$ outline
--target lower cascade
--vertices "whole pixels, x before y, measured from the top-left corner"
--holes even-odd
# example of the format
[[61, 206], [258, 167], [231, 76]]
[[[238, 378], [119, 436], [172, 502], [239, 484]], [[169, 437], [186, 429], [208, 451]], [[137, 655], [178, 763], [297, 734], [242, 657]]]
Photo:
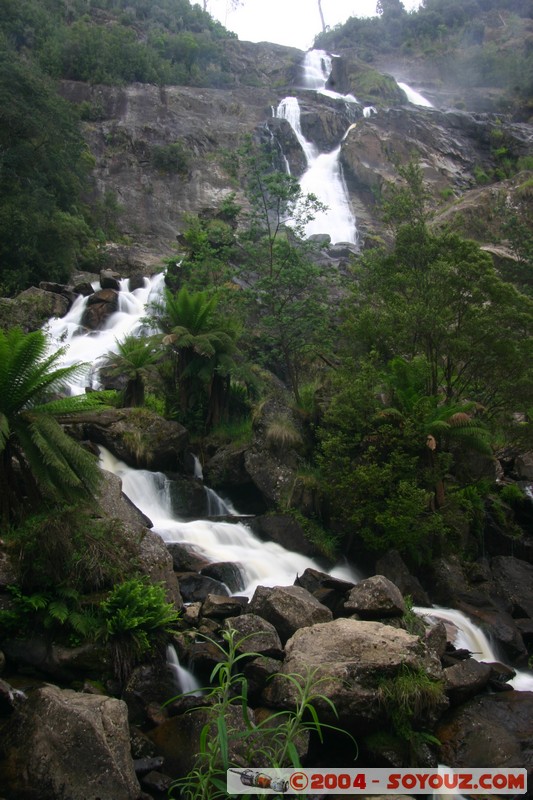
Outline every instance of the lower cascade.
[[[122, 478], [124, 494], [153, 522], [153, 530], [161, 536], [166, 543], [180, 543], [192, 545], [197, 552], [213, 562], [228, 561], [239, 566], [244, 584], [243, 595], [252, 596], [257, 586], [289, 585], [308, 568], [321, 570], [322, 566], [312, 559], [298, 553], [287, 550], [278, 543], [261, 541], [249, 527], [241, 523], [221, 522], [209, 520], [181, 521], [173, 516], [170, 504], [169, 481], [160, 473], [132, 469], [100, 447], [102, 468]], [[331, 570], [332, 575], [356, 583], [361, 577], [351, 566], [340, 565]]]

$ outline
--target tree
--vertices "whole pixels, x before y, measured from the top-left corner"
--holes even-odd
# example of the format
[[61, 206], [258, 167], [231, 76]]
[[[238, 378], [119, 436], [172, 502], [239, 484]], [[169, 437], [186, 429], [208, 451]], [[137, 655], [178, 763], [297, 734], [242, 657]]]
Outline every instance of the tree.
[[81, 210], [81, 198], [92, 161], [78, 129], [77, 118], [72, 106], [58, 96], [54, 86], [40, 75], [30, 61], [22, 61], [6, 43], [0, 41], [0, 102], [2, 123], [0, 127], [0, 259], [2, 266], [0, 293], [11, 294], [45, 279], [66, 282], [84, 245], [91, 237]]
[[322, 7], [322, 3], [321, 0], [318, 0], [318, 8], [321, 21], [322, 29], [323, 33], [327, 30], [327, 26], [326, 26]]
[[302, 371], [319, 354], [327, 351], [331, 335], [328, 311], [328, 296], [332, 281], [312, 258], [313, 245], [303, 239], [305, 226], [323, 206], [313, 194], [304, 195], [296, 179], [285, 173], [272, 171], [262, 152], [250, 145], [245, 155], [245, 168], [247, 180], [247, 194], [250, 204], [246, 233], [240, 238], [246, 254], [240, 267], [240, 280], [246, 287], [250, 324], [255, 331], [260, 350], [266, 358], [266, 365], [287, 381], [297, 402], [299, 402]]
[[376, 349], [386, 361], [396, 355], [412, 358], [418, 355], [424, 355], [429, 365], [427, 394], [437, 396], [442, 392], [450, 404], [466, 398], [475, 400], [494, 413], [514, 405], [514, 411], [528, 407], [528, 395], [533, 385], [532, 357], [533, 353], [533, 302], [499, 278], [488, 255], [476, 244], [451, 233], [432, 234], [424, 223], [402, 225], [398, 230], [395, 245], [391, 252], [375, 251], [361, 259], [355, 269], [355, 281], [346, 332], [364, 350]]
[[100, 475], [96, 458], [65, 433], [59, 422], [74, 421], [76, 413], [102, 405], [97, 393], [73, 397], [58, 397], [68, 378], [79, 372], [80, 366], [60, 367], [56, 366], [65, 352], [63, 347], [49, 356], [47, 339], [41, 330], [26, 334], [16, 327], [6, 332], [0, 330], [0, 518], [2, 526], [47, 502], [73, 502], [93, 494], [98, 486]]
[[106, 374], [112, 377], [125, 377], [127, 382], [121, 397], [121, 407], [135, 407], [144, 405], [145, 395], [145, 380], [155, 372], [154, 367], [161, 359], [161, 349], [155, 346], [154, 338], [140, 338], [130, 335], [121, 342], [117, 342], [118, 353], [112, 353], [107, 356], [103, 366]]
[[182, 419], [186, 421], [188, 414], [205, 406], [203, 423], [208, 427], [219, 422], [224, 413], [228, 399], [231, 371], [235, 364], [234, 357], [237, 351], [238, 326], [231, 317], [222, 318], [217, 312], [218, 297], [204, 292], [190, 292], [185, 285], [176, 294], [166, 289], [163, 306], [158, 310], [157, 321], [164, 333], [163, 343], [169, 347], [172, 353], [174, 383], [177, 387], [179, 411]]

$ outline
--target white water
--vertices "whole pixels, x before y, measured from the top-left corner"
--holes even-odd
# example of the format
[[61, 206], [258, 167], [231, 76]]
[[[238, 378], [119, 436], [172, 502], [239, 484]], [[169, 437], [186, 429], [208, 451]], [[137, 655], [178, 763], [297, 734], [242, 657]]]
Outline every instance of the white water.
[[195, 696], [202, 696], [202, 691], [200, 685], [193, 673], [188, 670], [181, 665], [174, 645], [167, 645], [166, 651], [167, 663], [174, 677], [176, 688], [180, 693]]
[[[289, 585], [308, 568], [323, 570], [322, 566], [310, 558], [288, 550], [273, 542], [263, 542], [244, 524], [201, 520], [187, 522], [176, 519], [172, 512], [169, 491], [170, 483], [163, 474], [132, 469], [101, 447], [101, 466], [122, 479], [124, 493], [153, 523], [153, 529], [168, 543], [186, 543], [193, 546], [196, 551], [213, 562], [228, 561], [236, 564], [240, 567], [245, 586], [242, 594], [251, 596], [258, 586]], [[361, 578], [356, 571], [344, 565], [332, 569], [331, 574], [355, 583]]]
[[121, 281], [121, 289], [118, 296], [118, 311], [111, 315], [104, 329], [90, 332], [82, 326], [82, 318], [88, 303], [88, 298], [82, 296], [78, 297], [65, 317], [61, 318], [51, 318], [47, 324], [46, 331], [51, 337], [52, 349], [56, 350], [61, 346], [67, 345], [68, 349], [61, 362], [62, 367], [82, 362], [87, 365], [85, 372], [81, 374], [77, 380], [72, 380], [69, 386], [72, 394], [83, 394], [86, 388], [100, 388], [97, 372], [99, 363], [106, 354], [117, 352], [117, 342], [122, 340], [128, 335], [142, 335], [144, 328], [142, 319], [146, 312], [147, 303], [154, 301], [161, 295], [165, 275], [162, 273], [151, 279], [145, 278], [143, 287], [131, 292], [127, 290], [127, 280]]
[[422, 95], [403, 82], [397, 82], [397, 85], [404, 91], [407, 96], [408, 102], [418, 106], [429, 108], [434, 108], [433, 104]]
[[326, 88], [326, 84], [332, 71], [332, 56], [325, 51], [313, 49], [306, 52], [302, 67], [302, 76], [303, 88], [312, 90], [329, 97], [342, 100], [349, 103], [358, 103], [358, 100], [351, 94], [344, 95]]
[[[280, 102], [276, 110], [276, 117], [286, 119], [291, 126], [301, 146], [307, 160], [307, 169], [299, 182], [304, 194], [313, 194], [327, 207], [325, 211], [316, 214], [315, 219], [305, 227], [305, 235], [309, 237], [314, 234], [325, 233], [330, 235], [332, 242], [357, 242], [357, 232], [355, 218], [352, 211], [348, 193], [340, 165], [340, 145], [330, 153], [319, 153], [317, 146], [308, 141], [302, 133], [300, 117], [300, 106], [297, 97], [287, 97]], [[331, 57], [323, 51], [312, 50], [307, 53], [303, 66], [304, 72], [303, 82], [305, 87], [350, 102], [357, 102], [351, 95], [345, 96], [325, 89], [325, 84], [331, 70]]]
[[[457, 610], [438, 607], [427, 608], [421, 607], [414, 607], [414, 612], [427, 620], [442, 620], [450, 625], [454, 633], [453, 638], [453, 643], [456, 647], [470, 651], [476, 660], [484, 662], [503, 662], [503, 660], [494, 649], [485, 633], [464, 614]], [[533, 691], [533, 673], [522, 671], [516, 671], [516, 677], [509, 681], [509, 684], [519, 691]]]

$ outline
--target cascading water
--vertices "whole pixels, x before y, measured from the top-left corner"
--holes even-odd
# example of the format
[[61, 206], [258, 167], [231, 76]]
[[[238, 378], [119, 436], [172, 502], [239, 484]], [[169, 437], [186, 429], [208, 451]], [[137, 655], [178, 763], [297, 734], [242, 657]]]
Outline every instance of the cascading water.
[[191, 696], [202, 696], [202, 691], [199, 683], [192, 672], [191, 672], [181, 665], [174, 645], [168, 645], [166, 649], [167, 663], [174, 677], [176, 688], [181, 694], [187, 694]]
[[104, 329], [88, 332], [82, 323], [84, 314], [88, 304], [88, 298], [80, 295], [64, 318], [50, 318], [45, 330], [50, 336], [54, 350], [68, 344], [68, 350], [60, 363], [64, 366], [80, 363], [92, 365], [91, 377], [81, 374], [77, 382], [71, 382], [70, 389], [72, 394], [83, 393], [88, 382], [90, 388], [99, 388], [97, 369], [99, 360], [109, 353], [117, 352], [117, 343], [129, 335], [141, 335], [145, 328], [143, 320], [148, 304], [155, 301], [161, 294], [164, 283], [164, 275], [160, 273], [151, 279], [145, 278], [143, 287], [130, 292], [127, 287], [127, 280], [121, 282], [121, 289], [118, 293], [118, 310], [110, 316]]
[[409, 102], [415, 105], [422, 107], [430, 108], [434, 108], [433, 104], [429, 101], [422, 95], [418, 92], [406, 84], [402, 82], [397, 82], [397, 84], [405, 93]]
[[[425, 619], [434, 621], [439, 619], [451, 625], [455, 632], [453, 645], [468, 650], [478, 661], [489, 662], [497, 662], [502, 660], [494, 649], [485, 633], [460, 611], [438, 607], [427, 608], [421, 607], [414, 607], [414, 612]], [[508, 682], [517, 690], [524, 691], [533, 691], [533, 674], [516, 670], [516, 677]]]
[[[240, 523], [218, 522], [209, 520], [181, 521], [174, 517], [171, 507], [168, 481], [163, 474], [132, 469], [101, 447], [101, 464], [103, 468], [119, 476], [122, 480], [124, 493], [153, 523], [153, 529], [168, 543], [186, 543], [193, 546], [199, 553], [213, 562], [228, 561], [239, 565], [245, 586], [242, 593], [251, 596], [258, 586], [288, 585], [293, 583], [297, 574], [301, 574], [308, 568], [323, 569], [317, 562], [307, 557], [288, 550], [273, 542], [264, 542], [257, 538], [250, 528]], [[332, 570], [331, 574], [356, 583], [360, 577], [352, 568], [342, 565]]]
[[[328, 209], [317, 213], [314, 220], [306, 226], [305, 233], [308, 237], [314, 234], [325, 233], [329, 234], [333, 242], [347, 242], [355, 244], [357, 240], [357, 230], [340, 164], [340, 145], [330, 153], [320, 153], [315, 145], [307, 140], [302, 132], [300, 118], [300, 106], [297, 97], [287, 97], [280, 102], [276, 110], [276, 117], [286, 119], [291, 126], [301, 146], [307, 161], [307, 170], [299, 181], [303, 194], [314, 194]], [[348, 102], [357, 102], [352, 95], [346, 96], [324, 89], [331, 67], [331, 57], [323, 51], [309, 51], [303, 64], [304, 76], [303, 81], [305, 89], [311, 89]]]

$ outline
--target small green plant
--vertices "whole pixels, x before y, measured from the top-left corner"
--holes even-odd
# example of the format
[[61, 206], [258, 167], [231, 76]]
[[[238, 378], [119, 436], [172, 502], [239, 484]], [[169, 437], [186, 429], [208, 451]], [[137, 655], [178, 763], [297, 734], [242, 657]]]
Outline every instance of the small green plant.
[[[257, 725], [253, 720], [253, 715], [248, 707], [247, 684], [246, 678], [237, 668], [240, 662], [258, 654], [247, 651], [242, 652], [242, 644], [254, 634], [238, 639], [236, 630], [230, 628], [222, 632], [222, 643], [208, 637], [204, 637], [221, 651], [224, 660], [216, 665], [211, 674], [207, 696], [212, 702], [203, 710], [209, 714], [209, 718], [200, 735], [200, 751], [193, 769], [171, 786], [170, 795], [176, 790], [184, 800], [213, 800], [227, 796], [225, 775], [228, 768], [238, 765], [232, 763], [229, 752], [237, 748], [249, 764], [260, 760], [262, 766], [279, 767], [291, 765], [295, 767], [301, 766], [297, 743], [303, 732], [312, 731], [323, 741], [323, 730], [327, 728], [344, 733], [352, 740], [357, 758], [357, 744], [350, 734], [339, 728], [320, 722], [315, 707], [317, 701], [325, 702], [337, 714], [332, 700], [317, 692], [322, 679], [317, 679], [314, 670], [304, 677], [296, 674], [282, 675], [296, 687], [297, 698], [294, 710], [274, 713]], [[231, 720], [236, 718], [230, 713], [233, 707], [240, 709], [240, 723], [237, 727]]]
[[100, 623], [96, 638], [109, 644], [111, 648], [113, 668], [117, 677], [122, 681], [126, 680], [134, 666], [142, 660], [147, 654], [164, 646], [179, 617], [173, 605], [167, 602], [163, 586], [150, 583], [146, 578], [133, 578], [115, 587], [104, 601], [100, 603], [99, 610]]
[[299, 448], [303, 445], [303, 440], [301, 435], [287, 416], [279, 415], [271, 420], [268, 424], [266, 432], [266, 440], [270, 449], [280, 452], [284, 452], [290, 449]]
[[395, 677], [388, 677], [380, 681], [377, 691], [377, 700], [386, 710], [392, 724], [393, 731], [399, 738], [411, 743], [415, 741], [418, 733], [413, 728], [413, 720], [419, 719], [426, 716], [441, 705], [444, 697], [443, 683], [431, 679], [423, 669], [414, 669], [403, 664]]
[[501, 500], [511, 506], [523, 504], [526, 498], [524, 491], [520, 487], [515, 484], [505, 484], [501, 489], [499, 495]]

